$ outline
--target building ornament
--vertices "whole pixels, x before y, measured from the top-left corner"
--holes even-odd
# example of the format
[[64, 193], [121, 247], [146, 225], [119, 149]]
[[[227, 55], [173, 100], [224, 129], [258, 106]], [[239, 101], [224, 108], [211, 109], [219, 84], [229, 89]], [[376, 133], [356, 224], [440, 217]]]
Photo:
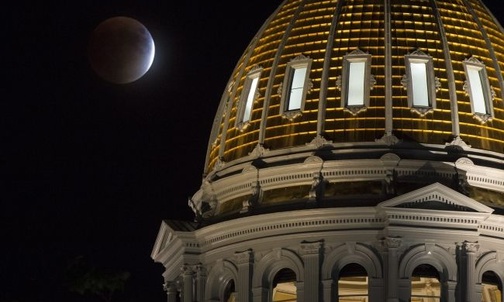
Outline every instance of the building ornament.
[[320, 253], [323, 244], [321, 241], [318, 241], [314, 242], [302, 242], [300, 246], [300, 250], [299, 250], [301, 255], [315, 255]]
[[244, 264], [248, 264], [252, 263], [253, 259], [253, 253], [252, 249], [250, 249], [243, 251], [239, 252], [235, 252], [234, 257], [238, 265]]
[[451, 141], [445, 144], [447, 147], [451, 147], [465, 149], [471, 148], [471, 145], [469, 145], [462, 140], [460, 136], [455, 136]]
[[468, 253], [476, 253], [479, 249], [480, 246], [478, 242], [472, 242], [467, 241], [463, 242], [463, 247], [467, 254]]
[[399, 139], [394, 135], [391, 133], [385, 133], [380, 139], [376, 139], [375, 142], [380, 143], [382, 143], [388, 146], [391, 146], [396, 144], [399, 143]]
[[396, 249], [400, 247], [402, 243], [402, 238], [400, 237], [389, 237], [391, 236], [384, 238], [384, 243], [387, 248], [392, 249]]
[[248, 154], [253, 157], [258, 158], [262, 157], [263, 155], [269, 151], [269, 149], [265, 148], [264, 148], [263, 144], [260, 144], [260, 143], [255, 146], [255, 148]]
[[319, 134], [318, 134], [306, 145], [315, 146], [316, 148], [320, 148], [326, 145], [328, 145], [332, 144], [332, 141], [329, 141]]

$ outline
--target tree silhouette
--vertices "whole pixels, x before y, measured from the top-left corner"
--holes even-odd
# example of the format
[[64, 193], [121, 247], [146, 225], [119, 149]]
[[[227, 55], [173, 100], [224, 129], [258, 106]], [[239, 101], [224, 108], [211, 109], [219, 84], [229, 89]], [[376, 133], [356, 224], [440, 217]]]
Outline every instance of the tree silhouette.
[[121, 271], [98, 268], [89, 264], [84, 258], [83, 256], [78, 256], [68, 264], [66, 271], [67, 286], [70, 291], [82, 295], [95, 295], [105, 302], [111, 302], [115, 293], [119, 292], [124, 290], [126, 282], [130, 276], [130, 273], [126, 271]]

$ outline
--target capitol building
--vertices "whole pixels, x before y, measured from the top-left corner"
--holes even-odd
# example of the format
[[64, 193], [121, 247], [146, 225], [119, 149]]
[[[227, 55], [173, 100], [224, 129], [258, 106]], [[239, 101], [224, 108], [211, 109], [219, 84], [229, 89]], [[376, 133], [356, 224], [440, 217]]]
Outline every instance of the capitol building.
[[294, 301], [317, 302], [503, 302], [504, 268], [504, 29], [481, 0], [284, 0], [250, 39], [229, 77], [216, 111], [207, 146], [201, 186], [187, 202], [194, 212], [193, 221], [162, 220], [151, 258], [164, 267], [163, 278], [168, 302], [281, 302]]

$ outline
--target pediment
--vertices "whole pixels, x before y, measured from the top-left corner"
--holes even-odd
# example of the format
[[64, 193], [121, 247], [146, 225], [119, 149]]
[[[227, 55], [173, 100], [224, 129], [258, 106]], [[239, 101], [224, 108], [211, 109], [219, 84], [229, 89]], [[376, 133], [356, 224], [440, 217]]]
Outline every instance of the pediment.
[[416, 190], [396, 197], [383, 202], [378, 205], [379, 208], [405, 208], [429, 210], [452, 211], [468, 212], [487, 213], [489, 214], [493, 212], [493, 209], [482, 204], [473, 199], [466, 196], [454, 190], [439, 183], [435, 183]]

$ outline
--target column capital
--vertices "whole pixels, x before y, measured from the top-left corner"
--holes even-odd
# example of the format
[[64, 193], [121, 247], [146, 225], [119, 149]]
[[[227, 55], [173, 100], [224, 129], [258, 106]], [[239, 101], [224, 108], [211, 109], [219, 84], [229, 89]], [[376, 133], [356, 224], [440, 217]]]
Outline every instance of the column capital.
[[311, 242], [303, 241], [305, 242], [301, 242], [300, 249], [300, 251], [299, 251], [302, 256], [307, 255], [318, 255], [323, 245], [323, 242], [321, 241]]
[[192, 275], [194, 274], [194, 270], [193, 266], [192, 266], [188, 264], [184, 264], [181, 268], [182, 274], [183, 275], [185, 276]]
[[243, 264], [248, 264], [252, 263], [253, 257], [253, 253], [252, 249], [250, 249], [243, 251], [235, 252], [234, 257], [238, 265]]
[[177, 290], [177, 283], [174, 281], [165, 281], [163, 284], [163, 290], [167, 292], [176, 292]]
[[385, 246], [386, 247], [390, 249], [395, 249], [399, 248], [402, 244], [402, 238], [400, 237], [395, 237], [389, 236], [385, 238], [384, 237], [383, 243]]
[[202, 277], [206, 276], [206, 268], [200, 263], [194, 266], [194, 270], [196, 273], [198, 277]]
[[476, 253], [479, 249], [480, 246], [478, 242], [474, 242], [464, 241], [463, 243], [463, 247], [466, 253]]

